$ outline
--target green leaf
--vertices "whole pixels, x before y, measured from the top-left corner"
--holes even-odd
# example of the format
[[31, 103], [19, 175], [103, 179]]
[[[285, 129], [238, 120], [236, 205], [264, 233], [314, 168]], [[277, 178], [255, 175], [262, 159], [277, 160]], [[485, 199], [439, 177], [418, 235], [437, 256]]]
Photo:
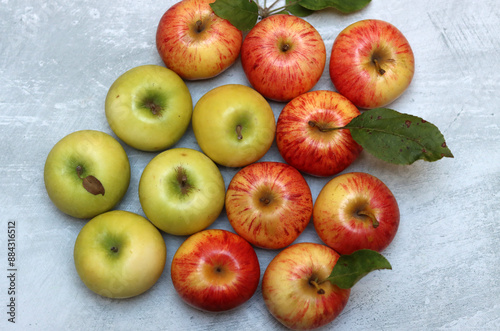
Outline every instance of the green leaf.
[[242, 31], [246, 31], [251, 29], [256, 23], [259, 16], [259, 10], [258, 6], [254, 1], [244, 0], [216, 0], [215, 2], [210, 4], [211, 7], [215, 14], [220, 17], [226, 19], [237, 28]]
[[376, 251], [367, 249], [362, 249], [357, 251], [356, 251], [349, 255], [341, 255], [335, 265], [330, 275], [327, 279], [333, 284], [343, 289], [347, 289], [352, 287], [362, 278], [372, 271], [383, 269], [392, 269], [392, 267], [386, 258]]
[[286, 10], [291, 14], [300, 17], [305, 17], [310, 15], [315, 12], [302, 6], [301, 6], [297, 0], [286, 0], [286, 6], [287, 4]]
[[444, 137], [436, 126], [431, 123], [413, 115], [403, 114], [391, 109], [383, 108], [376, 108], [365, 112], [351, 120], [351, 122], [344, 127], [349, 129], [354, 140], [359, 144], [367, 151], [377, 157], [387, 162], [398, 164], [410, 164], [420, 159], [427, 161], [436, 161], [444, 157], [449, 157], [453, 158], [453, 155], [447, 146]]
[[361, 10], [368, 5], [371, 0], [303, 0], [298, 3], [303, 7], [312, 10], [321, 10], [330, 7], [334, 8], [344, 13], [350, 13]]

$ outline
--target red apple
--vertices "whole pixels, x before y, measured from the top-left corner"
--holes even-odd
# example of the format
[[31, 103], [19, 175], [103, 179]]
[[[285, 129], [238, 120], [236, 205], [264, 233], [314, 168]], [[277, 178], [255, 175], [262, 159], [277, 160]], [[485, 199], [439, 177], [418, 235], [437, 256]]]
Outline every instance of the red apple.
[[361, 112], [346, 98], [334, 91], [310, 91], [295, 98], [286, 105], [281, 112], [277, 121], [276, 138], [278, 150], [285, 161], [300, 171], [317, 176], [329, 176], [339, 173], [349, 166], [358, 156], [362, 150], [361, 146], [354, 141], [348, 129], [335, 129], [346, 125]]
[[321, 190], [314, 204], [313, 217], [314, 226], [322, 241], [341, 254], [349, 254], [360, 249], [370, 249], [380, 252], [390, 244], [395, 236], [399, 225], [400, 215], [397, 201], [388, 187], [379, 179], [367, 173], [355, 172], [340, 175], [329, 181]]
[[358, 21], [344, 29], [337, 37], [334, 42], [330, 59], [329, 71], [331, 79], [338, 92], [348, 98], [358, 107], [368, 109], [386, 106], [399, 97], [411, 83], [414, 73], [414, 56], [408, 40], [397, 28], [388, 22], [372, 19]]
[[251, 85], [259, 92], [267, 98], [277, 101], [288, 101], [297, 96], [310, 90], [319, 80], [323, 72], [326, 61], [326, 51], [324, 43], [319, 33], [311, 24], [296, 16], [280, 14], [270, 16], [262, 20], [253, 27], [243, 41], [241, 52], [242, 67]]
[[183, 0], [170, 7], [163, 15], [158, 25], [156, 37], [156, 44], [158, 52], [167, 67], [175, 72], [184, 79], [193, 80], [211, 78], [221, 73], [233, 64], [239, 56], [242, 43], [242, 32], [235, 27], [228, 21], [214, 14], [210, 6], [215, 0]]
[[340, 255], [332, 249], [324, 245], [313, 243], [299, 243], [287, 247], [274, 257], [266, 269], [262, 281], [262, 292], [265, 304], [269, 311], [277, 320], [290, 329], [302, 330], [318, 328], [332, 322], [341, 312], [347, 304], [351, 289], [342, 289], [326, 280], [330, 275]]
[[260, 278], [260, 268], [258, 259], [255, 251], [251, 245], [241, 237], [229, 231], [216, 229], [209, 229], [193, 234], [182, 243], [174, 255], [171, 266], [171, 278], [175, 289], [179, 295], [187, 304], [204, 311], [225, 311], [241, 305], [252, 297], [258, 286]]
[[313, 205], [310, 188], [300, 172], [291, 166], [281, 162], [261, 162], [252, 164], [243, 168], [233, 176], [227, 190], [225, 203], [227, 215], [230, 223], [236, 232], [252, 244], [259, 247], [269, 249], [278, 249], [290, 245], [305, 229], [311, 218]]

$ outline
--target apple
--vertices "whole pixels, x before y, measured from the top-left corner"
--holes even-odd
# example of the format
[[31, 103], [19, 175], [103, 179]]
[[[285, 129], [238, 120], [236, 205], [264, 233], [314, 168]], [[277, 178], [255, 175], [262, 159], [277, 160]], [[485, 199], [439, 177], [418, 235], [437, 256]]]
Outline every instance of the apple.
[[378, 178], [370, 174], [359, 172], [352, 172], [343, 174], [333, 178], [322, 188], [315, 202], [313, 212], [313, 223], [316, 231], [323, 242], [341, 254], [349, 254], [360, 249], [369, 249], [379, 252], [386, 248], [392, 241], [396, 234], [399, 225], [400, 215], [398, 204], [390, 189]]
[[274, 140], [276, 126], [274, 114], [270, 105], [262, 95], [250, 87], [238, 84], [230, 84], [217, 87], [204, 94], [195, 105], [192, 118], [192, 124], [195, 137], [202, 151], [214, 161], [220, 165], [228, 167], [243, 167], [260, 159], [270, 148]]
[[242, 32], [235, 27], [228, 21], [214, 14], [210, 6], [215, 0], [183, 0], [170, 7], [164, 14], [158, 24], [156, 36], [156, 44], [158, 52], [166, 66], [174, 71], [184, 79], [191, 80], [206, 79], [216, 76], [231, 66], [239, 56], [242, 43]]
[[301, 330], [318, 328], [331, 322], [342, 312], [348, 301], [350, 294], [350, 289], [342, 289], [326, 280], [330, 275], [340, 255], [332, 249], [324, 245], [316, 243], [298, 243], [285, 248], [276, 255], [268, 265], [262, 279], [262, 293], [266, 307], [277, 320], [290, 329]]
[[196, 150], [188, 148], [174, 148], [160, 153], [151, 160], [144, 169], [139, 182], [139, 200], [146, 217], [157, 227], [164, 232], [174, 235], [189, 235], [204, 229], [213, 223], [220, 214], [224, 206], [225, 190], [225, 184], [220, 171], [214, 162], [204, 154]]
[[235, 232], [255, 246], [268, 249], [278, 249], [286, 247], [296, 240], [310, 222], [313, 206], [311, 191], [306, 181], [299, 171], [287, 164], [279, 162], [259, 162], [248, 165], [237, 172], [233, 177], [227, 189], [225, 204], [228, 219]]
[[119, 210], [115, 210], [98, 215], [85, 224], [77, 236], [74, 247], [74, 261], [77, 272], [84, 284], [91, 290], [99, 295], [111, 298], [129, 298], [143, 293], [152, 287], [157, 281], [163, 272], [166, 261], [166, 246], [163, 238], [159, 230], [143, 217], [135, 213]]
[[184, 134], [191, 120], [193, 105], [191, 95], [185, 82], [173, 71], [164, 67], [156, 65], [143, 65], [128, 70], [115, 80], [108, 91], [105, 101], [105, 112], [108, 123], [115, 134], [128, 145], [142, 151], [159, 151], [167, 149], [176, 143]]
[[113, 208], [124, 197], [129, 185], [131, 172], [128, 158], [124, 149], [116, 139], [104, 132], [92, 130], [81, 130], [69, 134], [57, 142], [50, 151], [46, 159], [44, 169], [44, 177], [45, 187], [50, 199], [60, 211], [77, 218], [91, 218]]
[[385, 106], [397, 99], [410, 86], [414, 73], [414, 55], [407, 39], [396, 27], [385, 21], [373, 19], [365, 19], [352, 24], [340, 32], [333, 43], [329, 66], [329, 73], [332, 81], [338, 92], [348, 98], [358, 107], [366, 109], [376, 108]]
[[260, 267], [256, 252], [250, 244], [241, 237], [229, 231], [217, 229], [207, 229], [190, 236], [180, 245], [173, 258], [171, 266], [171, 277], [173, 285], [182, 300], [191, 306], [204, 311], [219, 312], [233, 309], [241, 305], [250, 299], [257, 289], [260, 278]]
[[319, 80], [324, 70], [326, 62], [326, 49], [323, 41], [319, 33], [310, 23], [299, 17], [291, 15], [278, 14], [264, 18], [249, 31], [243, 42], [241, 50], [241, 61], [243, 69], [251, 85], [266, 98], [281, 102], [290, 100], [299, 95], [312, 89]]
[[276, 133], [276, 141], [279, 152], [285, 161], [300, 171], [315, 176], [332, 176], [346, 169], [358, 156], [363, 148], [352, 138], [349, 129], [335, 129], [345, 126], [354, 118], [360, 114], [359, 110], [345, 97], [335, 92], [321, 90], [307, 92], [291, 100], [283, 109], [278, 117]]

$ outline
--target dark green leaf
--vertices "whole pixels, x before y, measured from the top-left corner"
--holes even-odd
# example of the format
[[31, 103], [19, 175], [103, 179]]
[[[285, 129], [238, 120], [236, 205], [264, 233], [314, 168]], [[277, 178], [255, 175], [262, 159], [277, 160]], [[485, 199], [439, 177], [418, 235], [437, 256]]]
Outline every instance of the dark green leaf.
[[216, 0], [215, 2], [210, 4], [211, 7], [215, 14], [220, 17], [226, 19], [237, 28], [242, 31], [246, 31], [251, 29], [256, 23], [259, 15], [258, 11], [258, 5], [254, 1], [244, 0]]
[[361, 10], [368, 5], [371, 0], [302, 0], [299, 4], [303, 7], [312, 10], [321, 10], [330, 7], [334, 8], [344, 13], [350, 13]]
[[383, 269], [392, 269], [392, 267], [386, 258], [379, 253], [375, 251], [367, 249], [363, 249], [354, 252], [349, 255], [341, 255], [333, 269], [331, 274], [327, 279], [333, 284], [341, 288], [346, 289], [353, 287], [359, 280], [372, 271]]
[[410, 164], [420, 159], [427, 161], [436, 161], [444, 157], [453, 157], [453, 155], [447, 146], [443, 136], [437, 127], [431, 123], [413, 115], [403, 114], [391, 109], [383, 108], [378, 108], [363, 112], [363, 113], [355, 118], [345, 127], [349, 129], [354, 140], [360, 144], [365, 150], [377, 157], [387, 162], [398, 164]]
[[286, 0], [286, 6], [287, 4], [286, 10], [291, 14], [300, 17], [305, 17], [310, 15], [315, 12], [300, 5], [297, 1], [298, 0]]

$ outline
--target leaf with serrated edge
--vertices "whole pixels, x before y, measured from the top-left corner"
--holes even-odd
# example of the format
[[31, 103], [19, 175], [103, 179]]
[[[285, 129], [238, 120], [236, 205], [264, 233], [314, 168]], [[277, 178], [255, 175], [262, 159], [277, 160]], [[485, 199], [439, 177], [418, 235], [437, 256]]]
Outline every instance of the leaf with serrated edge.
[[387, 162], [398, 164], [411, 164], [420, 159], [427, 161], [436, 161], [444, 157], [453, 157], [453, 155], [447, 146], [443, 136], [436, 126], [416, 116], [400, 113], [394, 110], [386, 108], [376, 108], [365, 112], [351, 120], [349, 124], [344, 126], [350, 130], [352, 138], [367, 151], [377, 157]]
[[247, 31], [251, 29], [256, 23], [259, 15], [258, 10], [258, 5], [254, 1], [242, 0], [216, 0], [215, 2], [210, 4], [211, 7], [215, 14], [220, 17], [226, 19], [237, 28], [242, 31]]
[[337, 261], [330, 275], [327, 280], [341, 288], [344, 289], [352, 288], [358, 281], [369, 273], [375, 270], [388, 269], [392, 269], [391, 265], [387, 259], [379, 253], [373, 250], [366, 249], [362, 249], [347, 255], [341, 255]]

